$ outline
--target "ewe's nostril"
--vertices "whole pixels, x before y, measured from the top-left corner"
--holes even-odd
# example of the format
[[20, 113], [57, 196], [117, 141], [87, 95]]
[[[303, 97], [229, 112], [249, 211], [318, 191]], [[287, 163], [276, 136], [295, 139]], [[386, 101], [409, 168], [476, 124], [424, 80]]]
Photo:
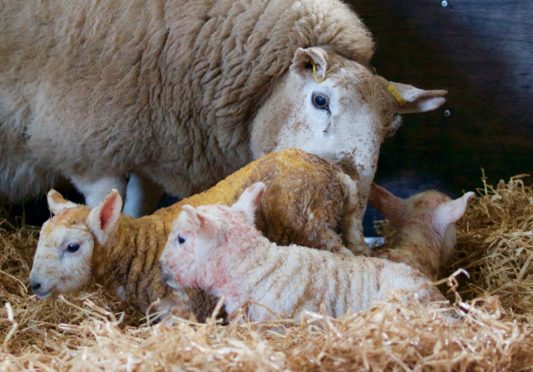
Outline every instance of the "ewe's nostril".
[[33, 292], [34, 292], [40, 289], [41, 287], [41, 283], [37, 282], [30, 282], [30, 287]]

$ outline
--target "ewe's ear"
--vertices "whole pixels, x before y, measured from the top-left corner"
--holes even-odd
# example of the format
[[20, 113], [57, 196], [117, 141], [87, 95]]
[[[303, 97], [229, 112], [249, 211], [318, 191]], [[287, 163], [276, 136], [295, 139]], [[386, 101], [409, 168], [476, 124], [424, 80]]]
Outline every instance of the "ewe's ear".
[[114, 231], [121, 213], [122, 205], [122, 199], [119, 193], [116, 189], [113, 189], [100, 204], [91, 210], [88, 217], [88, 223], [89, 227], [99, 243], [102, 245], [106, 244]]
[[371, 189], [368, 200], [370, 204], [380, 211], [391, 223], [394, 227], [399, 227], [403, 225], [405, 221], [405, 205], [404, 200], [395, 196], [385, 189], [377, 184], [373, 183]]
[[328, 67], [326, 57], [327, 53], [324, 49], [317, 47], [312, 47], [310, 48], [298, 48], [295, 53], [292, 62], [291, 69], [296, 72], [306, 77], [313, 78], [318, 82], [325, 80]]
[[443, 203], [438, 206], [434, 213], [433, 222], [434, 227], [443, 230], [449, 225], [454, 223], [458, 221], [463, 215], [470, 199], [476, 195], [472, 192], [468, 192], [460, 198]]
[[55, 215], [66, 209], [76, 207], [76, 204], [65, 199], [60, 193], [53, 189], [48, 192], [47, 197], [48, 205], [49, 209], [53, 215]]
[[388, 82], [387, 89], [389, 93], [393, 96], [397, 104], [396, 111], [398, 113], [416, 113], [432, 111], [443, 105], [446, 101], [445, 96], [448, 92], [445, 90], [423, 90], [410, 85], [392, 82]]
[[255, 220], [255, 212], [260, 203], [266, 187], [263, 182], [258, 182], [246, 188], [237, 201], [233, 204], [231, 208], [236, 211], [243, 212], [246, 216], [249, 221], [253, 224]]

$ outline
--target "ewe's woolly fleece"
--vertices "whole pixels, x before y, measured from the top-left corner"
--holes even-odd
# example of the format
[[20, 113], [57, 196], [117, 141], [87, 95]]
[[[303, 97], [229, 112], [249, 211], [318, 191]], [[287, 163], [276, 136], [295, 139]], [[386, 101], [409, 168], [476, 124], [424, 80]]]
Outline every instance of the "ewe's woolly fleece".
[[75, 0], [64, 2], [31, 2], [0, 0], [0, 142], [3, 158], [0, 162], [0, 196], [16, 199], [46, 190], [59, 174], [103, 176], [108, 172], [126, 174], [133, 170], [151, 176], [163, 185], [167, 192], [184, 196], [205, 189], [250, 160], [248, 127], [255, 112], [275, 81], [287, 71], [297, 47], [322, 46], [366, 65], [373, 53], [373, 42], [370, 34], [357, 16], [340, 0], [165, 0], [156, 1], [122, 0], [106, 2]]

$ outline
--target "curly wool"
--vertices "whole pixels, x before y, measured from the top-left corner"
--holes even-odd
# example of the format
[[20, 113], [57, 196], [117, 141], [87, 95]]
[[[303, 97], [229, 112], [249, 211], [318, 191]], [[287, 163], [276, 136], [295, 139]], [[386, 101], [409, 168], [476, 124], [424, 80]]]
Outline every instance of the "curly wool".
[[[208, 0], [165, 0], [146, 2], [141, 0], [104, 2], [74, 0], [67, 2], [45, 2], [35, 3], [4, 1], [0, 8], [0, 145], [15, 156], [0, 161], [0, 194], [13, 200], [44, 191], [59, 175], [100, 177], [110, 175], [127, 175], [133, 170], [156, 180], [171, 194], [186, 196], [205, 189], [251, 160], [248, 127], [263, 99], [269, 94], [271, 86], [285, 74], [297, 47], [322, 46], [366, 65], [373, 53], [373, 40], [360, 19], [343, 3], [337, 0], [254, 0], [250, 1]], [[23, 161], [27, 165], [24, 174], [13, 176]]]

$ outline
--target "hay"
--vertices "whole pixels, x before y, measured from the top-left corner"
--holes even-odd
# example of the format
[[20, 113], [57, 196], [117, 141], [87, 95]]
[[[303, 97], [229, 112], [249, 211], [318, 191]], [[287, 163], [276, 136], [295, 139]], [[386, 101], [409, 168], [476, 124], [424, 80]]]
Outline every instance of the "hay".
[[463, 266], [469, 273], [470, 278], [460, 292], [464, 298], [472, 298], [476, 296], [497, 295], [504, 306], [514, 318], [525, 320], [531, 322], [533, 318], [533, 191], [527, 175], [514, 176], [508, 183], [501, 181], [494, 187], [489, 185], [484, 175], [482, 176], [483, 187], [477, 190], [480, 196], [467, 210], [463, 218], [458, 225], [458, 236], [457, 253], [450, 266], [451, 271]]
[[[531, 242], [533, 197], [531, 187], [525, 186], [523, 178], [514, 178], [508, 183], [493, 188], [485, 184], [480, 198], [473, 202], [459, 228], [458, 255], [449, 270], [462, 266], [468, 267], [471, 277], [460, 293], [455, 293], [456, 303], [445, 312], [436, 304], [428, 309], [412, 298], [408, 303], [396, 301], [377, 305], [368, 311], [334, 320], [310, 313], [300, 326], [286, 321], [257, 324], [246, 323], [223, 326], [211, 321], [206, 324], [198, 324], [175, 318], [155, 326], [146, 324], [142, 315], [129, 308], [123, 313], [124, 307], [99, 288], [75, 295], [61, 296], [54, 301], [38, 301], [27, 293], [26, 286], [38, 230], [27, 226], [17, 227], [5, 219], [0, 219], [0, 352], [0, 370], [41, 369], [112, 370], [116, 369], [163, 370], [179, 367], [185, 369], [276, 370], [393, 369], [502, 369], [525, 370], [533, 366], [533, 327], [529, 324], [532, 312]], [[460, 296], [472, 298], [480, 295], [484, 297], [463, 301]]]

